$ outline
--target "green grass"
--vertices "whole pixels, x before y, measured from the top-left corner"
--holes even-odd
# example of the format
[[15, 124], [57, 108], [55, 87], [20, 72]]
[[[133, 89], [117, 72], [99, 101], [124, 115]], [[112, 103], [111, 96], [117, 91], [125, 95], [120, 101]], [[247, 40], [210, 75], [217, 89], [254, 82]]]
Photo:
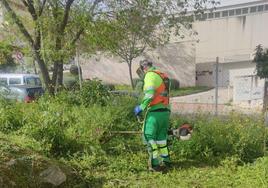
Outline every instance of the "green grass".
[[[0, 162], [0, 173], [3, 183], [10, 186], [14, 184], [26, 187], [39, 187], [42, 185], [38, 178], [39, 173], [51, 165], [58, 165], [66, 173], [68, 181], [60, 187], [72, 187], [75, 185], [79, 187], [130, 187], [155, 187], [186, 188], [191, 187], [195, 188], [204, 187], [239, 187], [243, 188], [260, 187], [268, 187], [268, 181], [267, 173], [268, 167], [268, 157], [259, 158], [255, 163], [243, 164], [238, 164], [236, 157], [232, 157], [221, 160], [212, 159], [209, 161], [193, 160], [182, 158], [178, 158], [176, 153], [172, 153], [172, 158], [174, 163], [172, 168], [164, 174], [156, 173], [149, 173], [146, 169], [147, 154], [145, 148], [141, 143], [139, 136], [133, 135], [131, 139], [126, 139], [124, 144], [124, 137], [115, 137], [105, 149], [105, 153], [98, 155], [88, 155], [78, 156], [71, 159], [63, 158], [59, 160], [45, 157], [39, 153], [42, 153], [36, 141], [20, 136], [5, 135], [0, 132], [0, 149], [1, 153]], [[13, 160], [18, 161], [10, 167], [4, 165]], [[124, 150], [120, 149], [122, 145], [126, 148]], [[87, 183], [83, 182], [85, 177]], [[83, 175], [84, 178], [78, 177]], [[116, 143], [120, 145], [112, 145]], [[68, 166], [72, 167], [72, 171]], [[30, 146], [35, 145], [33, 148]]]
[[[81, 93], [65, 92], [59, 93], [55, 96], [44, 96], [37, 102], [28, 104], [20, 103], [11, 103], [0, 100], [0, 187], [11, 187], [15, 184], [22, 187], [42, 187], [39, 178], [40, 172], [52, 165], [58, 165], [67, 174], [67, 182], [60, 187], [154, 187], [186, 188], [191, 187], [197, 188], [208, 187], [239, 187], [243, 188], [260, 187], [268, 187], [268, 159], [264, 151], [264, 144], [268, 139], [266, 129], [264, 129], [262, 117], [255, 117], [243, 116], [235, 113], [223, 118], [199, 115], [194, 115], [189, 117], [181, 116], [171, 116], [172, 127], [177, 127], [184, 122], [188, 122], [194, 126], [194, 132], [191, 140], [185, 142], [174, 140], [170, 144], [170, 154], [173, 165], [166, 174], [152, 173], [147, 172], [147, 163], [148, 155], [140, 135], [113, 135], [112, 131], [132, 130], [137, 131], [142, 129], [142, 125], [138, 124], [132, 112], [133, 107], [137, 103], [136, 99], [127, 96], [121, 97], [105, 97], [104, 88], [94, 82], [88, 89], [84, 86], [85, 92]], [[86, 107], [81, 101], [94, 98]], [[98, 104], [98, 100], [105, 100], [107, 104]]]
[[115, 90], [120, 90], [133, 91], [132, 87], [129, 85], [115, 85]]
[[196, 86], [194, 87], [183, 87], [176, 90], [171, 90], [171, 97], [179, 96], [183, 96], [197, 93], [207, 91], [213, 88], [205, 86]]
[[[202, 86], [196, 86], [194, 87], [183, 87], [175, 90], [171, 90], [171, 95], [170, 95], [171, 97], [182, 96], [193, 94], [201, 92], [207, 91], [211, 89], [212, 89], [212, 87]], [[130, 85], [115, 85], [115, 90], [123, 90], [132, 91], [132, 89]]]

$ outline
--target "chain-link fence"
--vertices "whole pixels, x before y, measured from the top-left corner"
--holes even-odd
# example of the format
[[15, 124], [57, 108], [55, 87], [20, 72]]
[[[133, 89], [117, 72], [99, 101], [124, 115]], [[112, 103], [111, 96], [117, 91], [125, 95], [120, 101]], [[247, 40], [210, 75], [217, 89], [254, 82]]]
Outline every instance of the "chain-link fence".
[[[173, 112], [178, 113], [184, 114], [197, 113], [209, 113], [215, 115], [219, 114], [221, 115], [228, 114], [233, 111], [240, 113], [250, 114], [257, 113], [261, 113], [263, 107], [264, 85], [264, 81], [256, 76], [254, 72], [254, 64], [248, 64], [252, 67], [239, 67], [239, 65], [234, 63], [224, 64], [219, 63], [218, 57], [215, 62], [211, 64], [212, 68], [210, 67], [212, 74], [203, 75], [199, 74], [204, 77], [201, 77], [202, 81], [207, 80], [209, 81], [206, 83], [211, 83], [214, 88], [208, 91], [203, 92], [191, 95], [184, 96], [180, 97], [175, 97], [171, 99], [171, 104]], [[204, 70], [198, 72], [208, 72], [210, 71]]]

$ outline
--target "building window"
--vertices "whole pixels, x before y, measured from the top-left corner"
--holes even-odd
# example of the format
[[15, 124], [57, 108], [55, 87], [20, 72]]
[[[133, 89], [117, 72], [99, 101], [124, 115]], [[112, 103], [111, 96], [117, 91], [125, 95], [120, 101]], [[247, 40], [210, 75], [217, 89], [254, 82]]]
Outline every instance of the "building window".
[[204, 20], [208, 19], [207, 18], [207, 13], [206, 13], [202, 14], [202, 15], [201, 19]]
[[243, 8], [242, 11], [243, 14], [247, 14], [248, 12], [248, 8]]
[[229, 16], [234, 16], [235, 14], [235, 10], [230, 10], [229, 12]]
[[257, 7], [256, 6], [254, 7], [250, 7], [250, 13], [253, 13], [257, 11]]
[[219, 18], [220, 16], [220, 12], [216, 12], [215, 14], [215, 18]]
[[268, 4], [265, 5], [265, 10], [268, 10]]
[[242, 10], [240, 9], [236, 9], [235, 11], [235, 15], [241, 15]]
[[208, 16], [209, 19], [211, 19], [215, 16], [214, 15], [213, 13], [209, 13]]
[[258, 5], [258, 12], [260, 12], [264, 10], [264, 5], [260, 5], [259, 7]]
[[227, 17], [228, 15], [228, 11], [223, 11], [222, 13], [222, 17]]

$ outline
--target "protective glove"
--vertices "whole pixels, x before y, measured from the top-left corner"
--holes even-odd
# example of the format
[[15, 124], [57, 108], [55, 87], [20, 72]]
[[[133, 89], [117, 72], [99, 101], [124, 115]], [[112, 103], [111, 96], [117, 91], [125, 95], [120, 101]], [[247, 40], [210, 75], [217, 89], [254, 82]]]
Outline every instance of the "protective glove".
[[138, 105], [134, 108], [134, 112], [135, 116], [139, 116], [142, 111], [143, 111], [139, 105]]

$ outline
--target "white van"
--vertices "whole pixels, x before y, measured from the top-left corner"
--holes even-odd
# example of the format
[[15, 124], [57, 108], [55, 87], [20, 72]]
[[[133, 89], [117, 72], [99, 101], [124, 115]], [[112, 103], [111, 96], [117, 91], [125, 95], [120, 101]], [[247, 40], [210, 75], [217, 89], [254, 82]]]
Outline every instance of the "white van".
[[41, 81], [38, 75], [32, 74], [0, 74], [0, 85], [23, 85], [38, 86], [42, 86]]

